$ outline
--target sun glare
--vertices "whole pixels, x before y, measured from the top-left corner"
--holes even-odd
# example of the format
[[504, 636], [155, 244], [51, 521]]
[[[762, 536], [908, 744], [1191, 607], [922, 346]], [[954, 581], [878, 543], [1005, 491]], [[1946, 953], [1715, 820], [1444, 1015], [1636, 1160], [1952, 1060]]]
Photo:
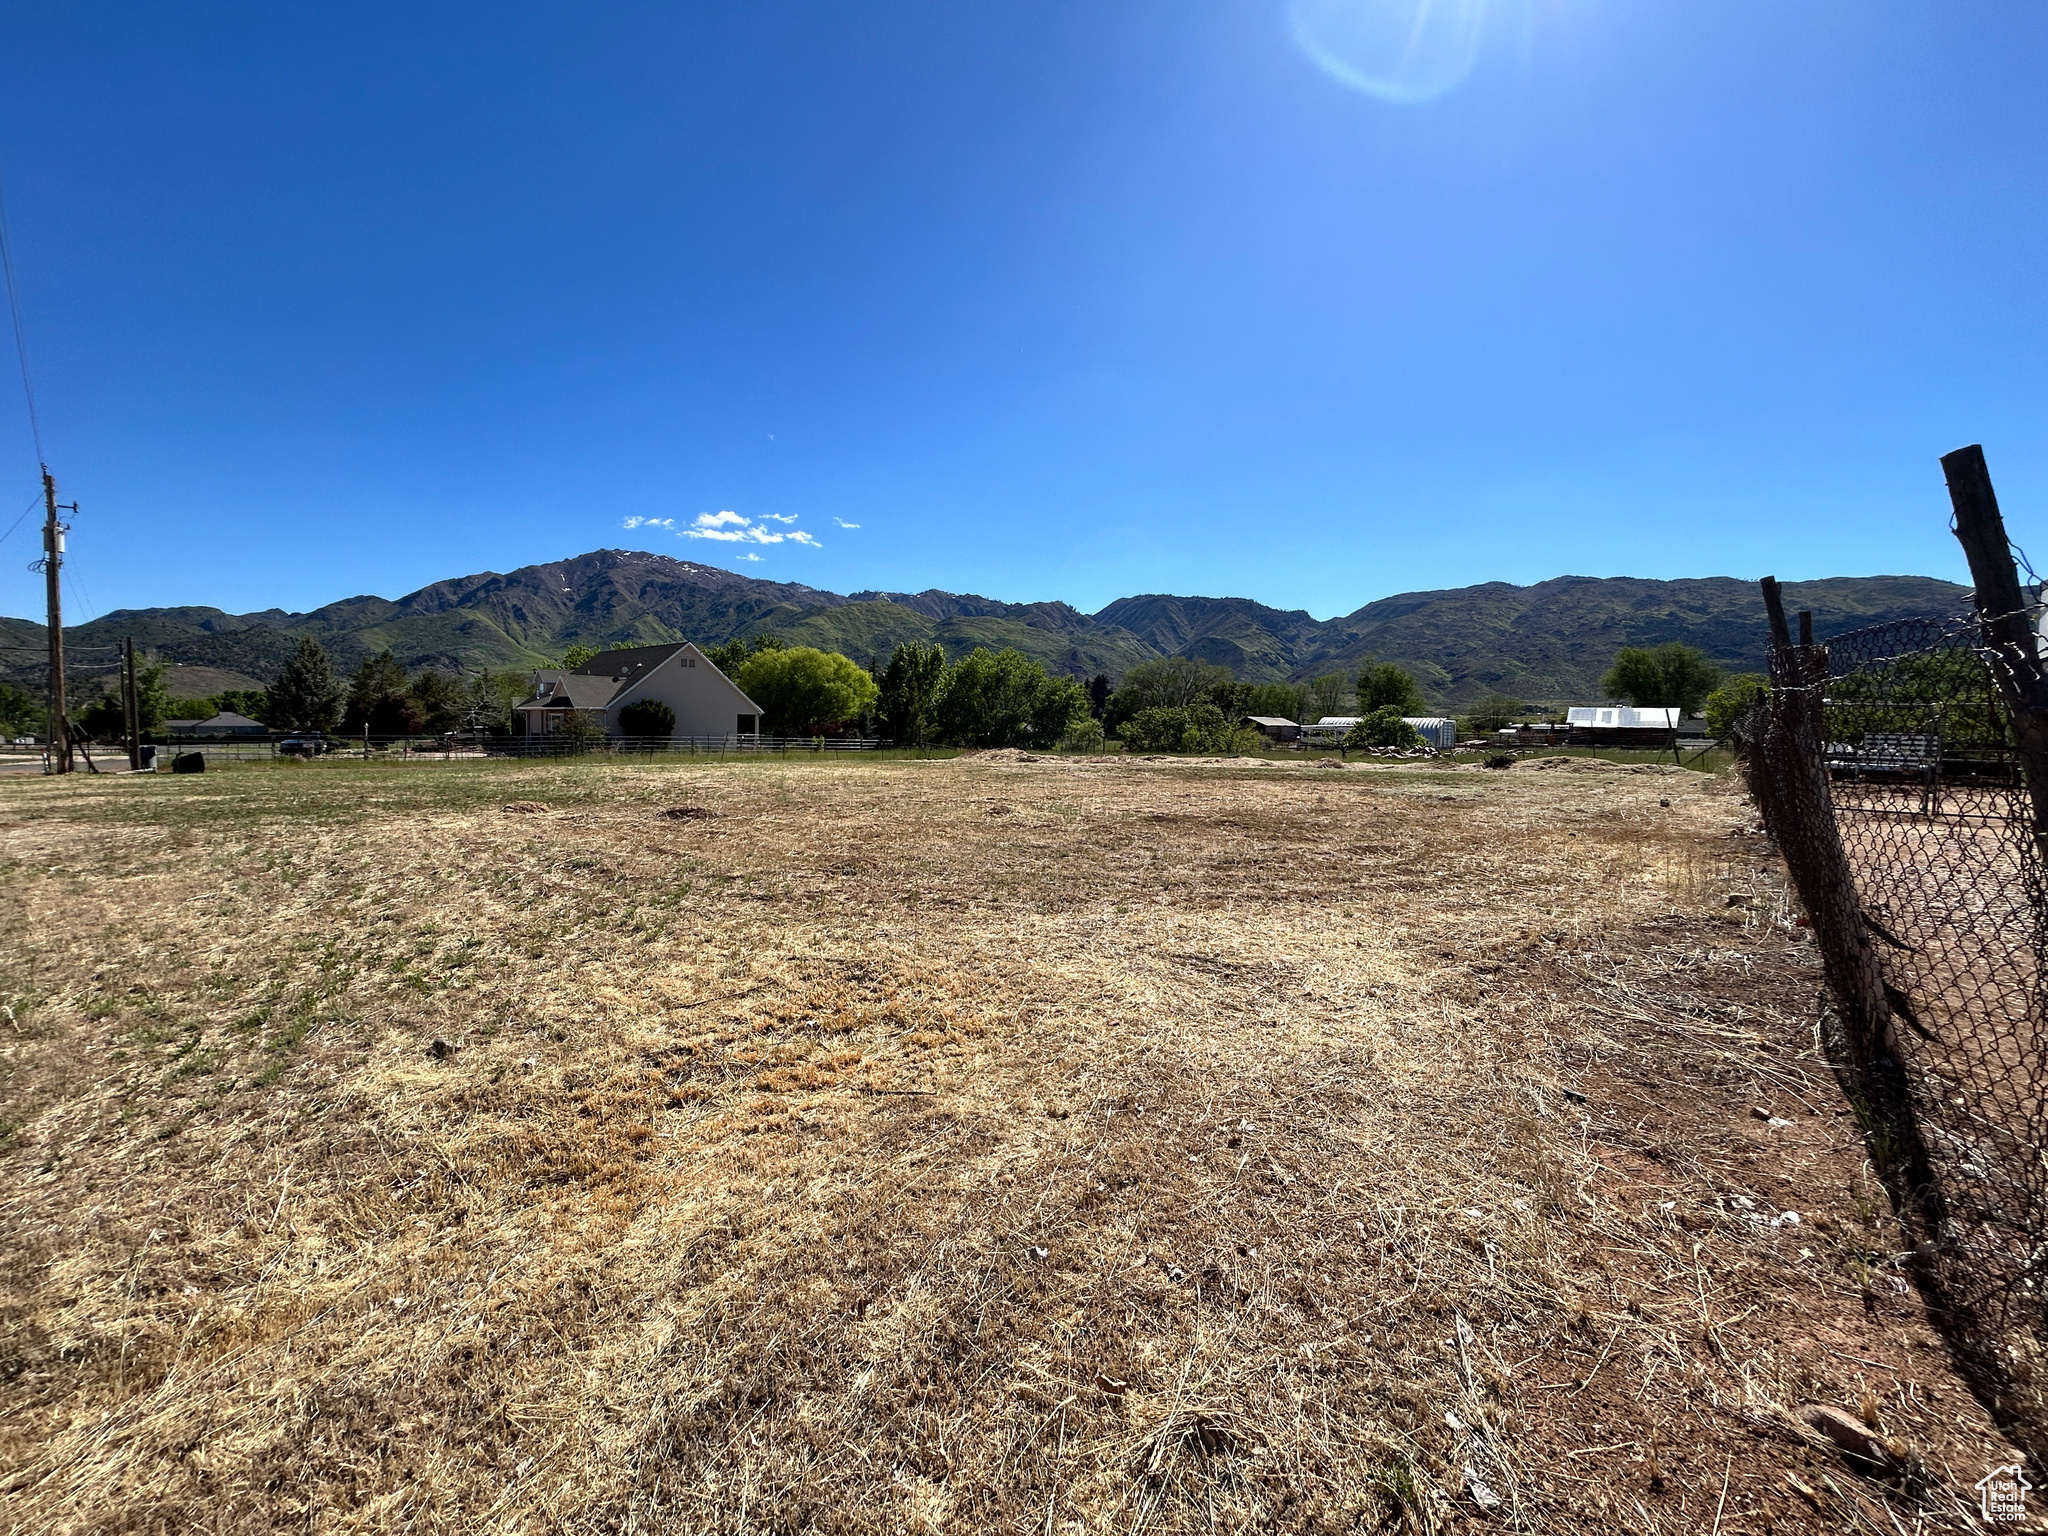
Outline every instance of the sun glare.
[[1290, 25], [1296, 42], [1318, 66], [1345, 85], [1390, 102], [1413, 103], [1433, 99], [1459, 84], [1472, 71], [1486, 24], [1487, 0], [1289, 0]]

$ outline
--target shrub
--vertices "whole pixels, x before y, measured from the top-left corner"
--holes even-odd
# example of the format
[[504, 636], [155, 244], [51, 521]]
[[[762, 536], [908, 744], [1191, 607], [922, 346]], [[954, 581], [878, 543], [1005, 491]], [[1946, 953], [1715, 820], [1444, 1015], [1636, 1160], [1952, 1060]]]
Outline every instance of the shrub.
[[1706, 697], [1704, 709], [1708, 734], [1716, 738], [1728, 737], [1736, 719], [1767, 687], [1766, 679], [1759, 675], [1744, 673], [1730, 678]]
[[1516, 759], [1513, 754], [1499, 752], [1488, 755], [1484, 760], [1484, 767], [1497, 770], [1513, 768]]
[[1104, 749], [1106, 738], [1101, 722], [1091, 715], [1072, 724], [1059, 743], [1061, 750], [1070, 752], [1099, 753]]
[[1346, 749], [1361, 748], [1387, 748], [1415, 750], [1425, 746], [1421, 734], [1403, 718], [1399, 709], [1393, 706], [1383, 706], [1359, 718], [1346, 734], [1343, 744]]
[[1185, 707], [1159, 707], [1142, 710], [1124, 724], [1119, 734], [1127, 751], [1190, 753], [1222, 755], [1254, 751], [1262, 742], [1257, 733], [1236, 726], [1215, 705], [1204, 702]]
[[563, 749], [572, 752], [588, 752], [601, 746], [608, 738], [600, 720], [589, 712], [580, 710], [567, 712], [549, 735]]
[[622, 734], [630, 737], [653, 738], [668, 738], [673, 736], [676, 724], [676, 716], [672, 707], [664, 701], [656, 699], [641, 699], [625, 706], [619, 711], [618, 722]]

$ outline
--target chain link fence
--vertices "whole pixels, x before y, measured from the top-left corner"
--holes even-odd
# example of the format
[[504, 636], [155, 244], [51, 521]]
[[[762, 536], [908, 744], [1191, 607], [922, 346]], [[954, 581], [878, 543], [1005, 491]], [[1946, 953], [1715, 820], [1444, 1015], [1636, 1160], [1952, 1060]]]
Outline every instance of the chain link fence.
[[1908, 1262], [1980, 1396], [2037, 1465], [2048, 1465], [2048, 979], [2048, 899], [2037, 797], [2021, 742], [2028, 724], [2020, 668], [2038, 669], [2038, 601], [2027, 605], [2022, 658], [2005, 615], [1966, 614], [1888, 624], [1813, 643], [1807, 614], [1794, 643], [1766, 583], [1774, 619], [1770, 686], [1738, 725], [1738, 757], [1821, 946], [1832, 1005], [1823, 1015], [1828, 1047], [1913, 1243]]

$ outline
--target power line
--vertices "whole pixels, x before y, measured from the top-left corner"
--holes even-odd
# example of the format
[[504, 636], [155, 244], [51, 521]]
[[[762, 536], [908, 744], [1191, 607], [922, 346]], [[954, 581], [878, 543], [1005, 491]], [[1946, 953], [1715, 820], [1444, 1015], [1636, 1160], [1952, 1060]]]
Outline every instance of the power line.
[[0, 534], [0, 543], [4, 543], [20, 526], [30, 513], [35, 511], [40, 502], [41, 498], [38, 494], [9, 527], [5, 534]]
[[19, 303], [5, 213], [4, 193], [0, 193], [0, 270], [4, 276], [18, 359], [38, 466], [46, 464], [40, 433], [39, 419], [32, 387], [31, 374], [25, 341], [25, 332]]

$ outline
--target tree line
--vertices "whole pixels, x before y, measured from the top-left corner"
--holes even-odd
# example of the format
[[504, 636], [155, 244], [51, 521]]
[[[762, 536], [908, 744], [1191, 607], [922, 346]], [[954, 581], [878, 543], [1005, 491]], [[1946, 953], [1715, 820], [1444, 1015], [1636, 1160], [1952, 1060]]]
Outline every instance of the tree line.
[[[460, 729], [506, 730], [511, 726], [511, 706], [531, 690], [526, 672], [481, 670], [453, 677], [431, 666], [409, 671], [389, 649], [364, 660], [350, 675], [337, 674], [323, 646], [307, 636], [266, 690], [228, 690], [202, 697], [172, 696], [165, 683], [166, 667], [158, 662], [136, 669], [139, 728], [144, 735], [158, 734], [167, 720], [205, 720], [221, 713], [236, 713], [277, 730], [364, 733], [377, 736], [434, 735]], [[125, 715], [118, 690], [111, 689], [74, 710], [73, 723], [88, 740], [118, 742], [125, 730]], [[0, 684], [0, 721], [40, 731], [45, 720], [40, 699]]]
[[[1253, 715], [1305, 722], [1347, 714], [1358, 718], [1347, 745], [1412, 747], [1420, 740], [1402, 720], [1428, 712], [1416, 679], [1395, 663], [1375, 663], [1294, 683], [1248, 683], [1224, 667], [1190, 657], [1164, 657], [1134, 665], [1119, 682], [1058, 676], [1014, 649], [977, 648], [955, 662], [935, 643], [909, 641], [864, 666], [844, 654], [799, 646], [762, 633], [707, 648], [705, 656], [762, 708], [766, 733], [801, 737], [854, 731], [907, 745], [1099, 749], [1112, 736], [1129, 751], [1227, 754], [1255, 749], [1262, 737], [1242, 722]], [[512, 729], [512, 706], [531, 690], [526, 672], [478, 670], [453, 677], [431, 665], [409, 671], [388, 648], [340, 676], [318, 641], [307, 637], [268, 689], [228, 691], [202, 698], [171, 697], [161, 663], [138, 670], [142, 731], [156, 733], [165, 720], [234, 712], [277, 729], [401, 736]], [[1634, 705], [1706, 712], [1710, 733], [1721, 734], [1763, 681], [1751, 673], [1727, 677], [1697, 649], [1676, 643], [1651, 648], [1623, 647], [1600, 683], [1605, 697]], [[1479, 700], [1460, 721], [1462, 735], [1484, 734], [1529, 715], [1523, 701], [1498, 691]], [[30, 735], [42, 729], [41, 701], [23, 689], [0, 684], [0, 731]], [[124, 727], [119, 695], [110, 691], [76, 711], [75, 724], [93, 740], [116, 741]], [[674, 712], [651, 702], [620, 726], [632, 735], [668, 735], [674, 728]], [[569, 647], [560, 665], [575, 669], [599, 653], [581, 644]]]

